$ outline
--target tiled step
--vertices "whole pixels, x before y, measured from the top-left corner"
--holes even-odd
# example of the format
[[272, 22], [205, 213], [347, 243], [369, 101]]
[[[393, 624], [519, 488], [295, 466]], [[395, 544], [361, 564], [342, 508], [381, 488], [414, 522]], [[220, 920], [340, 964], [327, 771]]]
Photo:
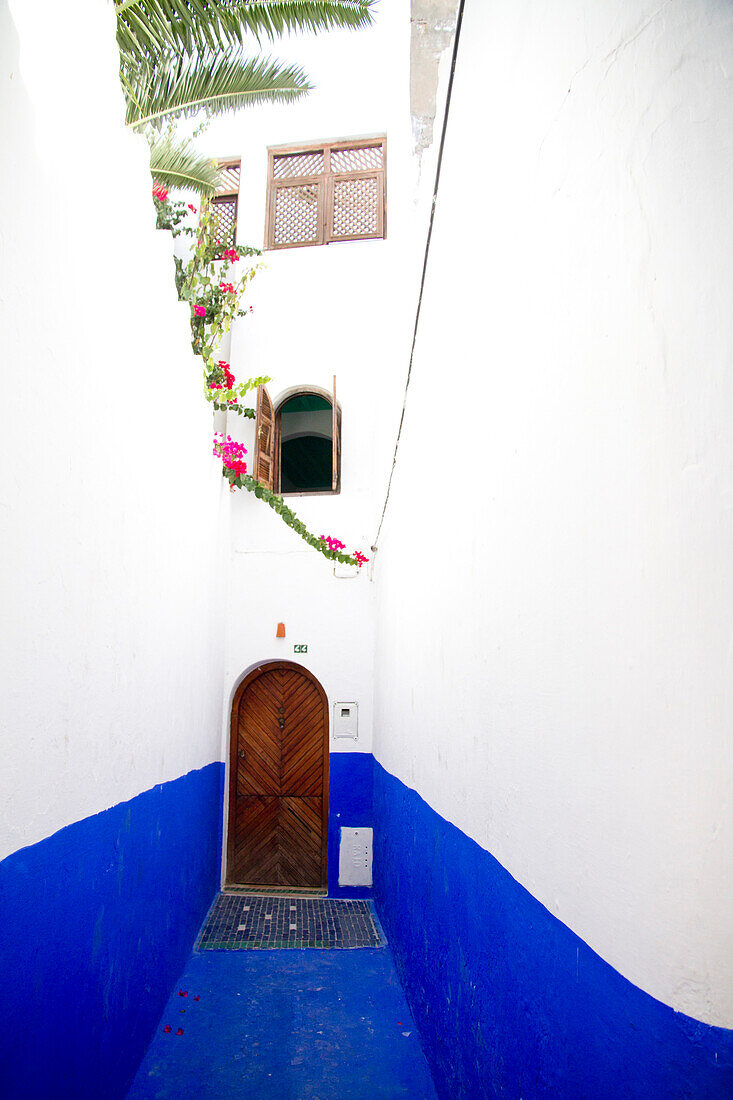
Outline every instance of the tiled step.
[[378, 947], [386, 943], [369, 901], [332, 899], [294, 896], [252, 895], [235, 895], [228, 893], [219, 895], [208, 917], [196, 946], [199, 951], [281, 948], [316, 948], [320, 949]]

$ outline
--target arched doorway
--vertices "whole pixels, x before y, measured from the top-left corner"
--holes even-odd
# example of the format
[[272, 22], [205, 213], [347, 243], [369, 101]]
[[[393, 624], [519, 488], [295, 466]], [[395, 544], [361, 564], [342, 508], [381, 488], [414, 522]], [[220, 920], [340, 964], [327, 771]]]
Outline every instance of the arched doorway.
[[238, 687], [232, 706], [230, 748], [229, 813], [226, 884], [230, 885], [322, 888], [327, 885], [328, 785], [328, 702], [324, 690], [308, 670], [290, 661], [264, 663], [250, 673]]

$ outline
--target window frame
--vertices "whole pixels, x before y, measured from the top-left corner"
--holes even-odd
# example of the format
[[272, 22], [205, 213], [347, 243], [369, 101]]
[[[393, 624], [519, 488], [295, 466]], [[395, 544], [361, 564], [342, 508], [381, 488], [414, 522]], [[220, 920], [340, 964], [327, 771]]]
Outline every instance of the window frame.
[[[268, 147], [267, 192], [264, 249], [271, 250], [311, 247], [352, 241], [387, 239], [387, 189], [386, 184], [387, 136], [382, 134], [364, 137], [317, 142], [299, 143]], [[333, 236], [334, 184], [346, 181], [377, 178], [379, 191], [377, 206], [378, 232]], [[282, 188], [309, 184], [317, 187], [318, 199], [317, 206], [318, 228], [315, 240], [281, 243], [275, 243], [275, 204], [277, 192]], [[347, 149], [380, 147], [382, 152], [382, 169], [366, 169], [343, 172], [331, 171], [331, 153]], [[275, 177], [274, 170], [276, 157], [323, 151], [324, 160], [323, 172], [298, 176]]]
[[[283, 497], [309, 496], [320, 497], [331, 495], [339, 495], [341, 491], [341, 459], [342, 413], [341, 406], [334, 393], [315, 385], [298, 385], [283, 391], [273, 403], [274, 444], [273, 467], [273, 491]], [[335, 399], [336, 411], [336, 445], [334, 449], [332, 436], [332, 453], [335, 458], [336, 470], [336, 487], [331, 489], [302, 491], [298, 490], [282, 491], [281, 485], [281, 407], [295, 397], [302, 395], [311, 395], [323, 398], [331, 405], [333, 423], [333, 408]], [[332, 459], [332, 486], [333, 484], [333, 463]]]
[[227, 204], [234, 200], [234, 208], [232, 238], [230, 243], [224, 242], [226, 248], [236, 246], [237, 234], [239, 189], [241, 182], [241, 158], [228, 157], [228, 158], [217, 159], [217, 165], [220, 170], [237, 169], [238, 179], [236, 190], [226, 186], [218, 188], [211, 198], [212, 214], [217, 205]]

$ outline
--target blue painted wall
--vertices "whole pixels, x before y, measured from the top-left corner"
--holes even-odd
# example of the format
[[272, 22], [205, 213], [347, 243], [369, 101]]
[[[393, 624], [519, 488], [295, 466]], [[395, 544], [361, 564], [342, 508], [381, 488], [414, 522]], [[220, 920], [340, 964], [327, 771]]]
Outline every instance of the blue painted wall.
[[175, 981], [184, 966], [196, 934], [219, 885], [224, 765], [215, 763], [70, 826], [0, 862], [0, 999], [3, 1021], [0, 1030], [0, 1095], [8, 1100], [109, 1100], [125, 1096]]
[[362, 887], [339, 887], [338, 880], [340, 833], [341, 827], [373, 827], [373, 780], [374, 758], [371, 753], [331, 753], [329, 759], [329, 826], [328, 849], [328, 892], [331, 897], [365, 898], [374, 896], [372, 888]]
[[496, 860], [374, 761], [375, 898], [442, 1098], [510, 1098], [561, 1097], [565, 1100], [674, 1100], [730, 1100], [733, 1095], [733, 1032], [705, 1025], [670, 1009], [627, 981], [517, 883]]

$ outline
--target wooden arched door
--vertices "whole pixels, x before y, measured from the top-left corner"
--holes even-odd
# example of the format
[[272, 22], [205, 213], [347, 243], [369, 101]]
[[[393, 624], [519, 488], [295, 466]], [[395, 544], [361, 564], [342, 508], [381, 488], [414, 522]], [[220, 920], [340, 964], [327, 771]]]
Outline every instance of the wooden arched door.
[[268, 662], [250, 673], [238, 688], [233, 701], [231, 727], [227, 884], [323, 888], [327, 883], [328, 764], [328, 702], [322, 687], [307, 670], [291, 662]]

